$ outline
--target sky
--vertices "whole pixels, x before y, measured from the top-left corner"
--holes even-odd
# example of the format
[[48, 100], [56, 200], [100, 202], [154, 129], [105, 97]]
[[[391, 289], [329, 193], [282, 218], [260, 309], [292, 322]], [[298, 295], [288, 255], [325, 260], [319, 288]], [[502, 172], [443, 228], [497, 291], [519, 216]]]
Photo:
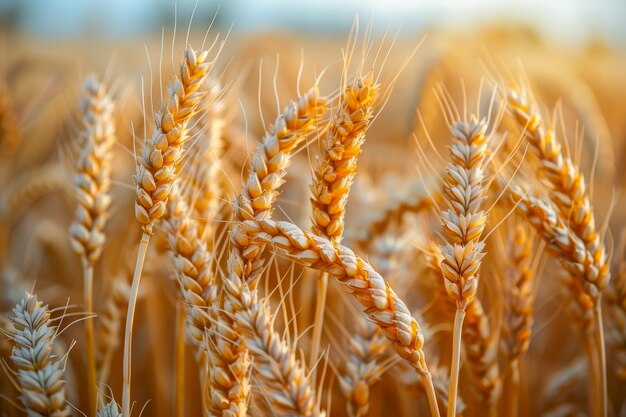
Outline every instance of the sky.
[[546, 36], [560, 42], [577, 44], [593, 38], [600, 38], [626, 47], [626, 0], [315, 0], [120, 0], [0, 0], [0, 22], [19, 31], [42, 37], [66, 37], [99, 36], [117, 38], [139, 36], [159, 30], [164, 25], [173, 25], [175, 9], [179, 24], [187, 24], [192, 11], [196, 6], [196, 23], [206, 26], [219, 7], [218, 24], [225, 27], [233, 26], [236, 33], [247, 33], [269, 30], [320, 33], [346, 32], [357, 14], [365, 21], [372, 19], [373, 27], [377, 30], [402, 27], [405, 33], [420, 32], [432, 27], [462, 29], [493, 22], [512, 22], [529, 24]]

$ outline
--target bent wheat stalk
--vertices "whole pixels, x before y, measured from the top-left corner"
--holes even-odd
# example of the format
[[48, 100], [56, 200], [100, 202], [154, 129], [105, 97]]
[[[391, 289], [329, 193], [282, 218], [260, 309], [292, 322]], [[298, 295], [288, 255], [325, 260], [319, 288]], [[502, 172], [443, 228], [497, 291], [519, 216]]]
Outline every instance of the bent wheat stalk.
[[252, 240], [260, 244], [269, 243], [287, 252], [293, 260], [306, 266], [332, 275], [341, 283], [347, 286], [351, 293], [365, 308], [363, 313], [377, 324], [391, 343], [399, 356], [408, 362], [420, 375], [425, 386], [432, 416], [439, 416], [437, 401], [430, 374], [427, 367], [423, 350], [424, 336], [418, 323], [412, 316], [406, 305], [396, 294], [386, 281], [366, 262], [355, 254], [351, 249], [318, 236], [303, 231], [291, 223], [281, 221], [248, 219], [240, 223], [234, 231], [235, 238], [242, 241]]
[[585, 184], [584, 176], [572, 160], [564, 155], [554, 131], [544, 129], [542, 118], [535, 105], [522, 94], [512, 91], [508, 95], [508, 106], [519, 126], [524, 129], [524, 135], [539, 159], [541, 172], [545, 178], [544, 182], [550, 191], [549, 197], [572, 232], [584, 245], [585, 249], [592, 257], [594, 261], [590, 273], [582, 275], [582, 289], [592, 300], [593, 327], [591, 334], [595, 341], [595, 347], [590, 353], [598, 358], [590, 358], [590, 361], [599, 360], [599, 375], [591, 375], [596, 381], [597, 393], [600, 403], [596, 414], [606, 417], [607, 409], [607, 387], [605, 347], [601, 307], [601, 293], [607, 286], [610, 280], [609, 265], [605, 247], [596, 228], [593, 210]]
[[[593, 281], [604, 261], [595, 257], [587, 248], [584, 242], [564, 223], [553, 204], [549, 201], [544, 201], [525, 193], [517, 187], [511, 187], [511, 197], [517, 204], [518, 210], [524, 214], [530, 223], [542, 237], [546, 243], [549, 251], [557, 255], [560, 262], [572, 278], [569, 283], [570, 288], [574, 289], [574, 294], [578, 294], [576, 301], [583, 314], [591, 312], [595, 316], [591, 319], [596, 320], [595, 314], [598, 308], [593, 305], [599, 301], [593, 298], [589, 293], [581, 289], [585, 281]], [[601, 380], [603, 372], [599, 369], [601, 362], [601, 355], [597, 354], [598, 347], [597, 340], [593, 343], [587, 343], [589, 356], [589, 362], [592, 372], [594, 380], [597, 384], [591, 383], [598, 391], [594, 393], [595, 398], [599, 398], [599, 407], [593, 407], [596, 414], [603, 414], [602, 386]], [[587, 320], [583, 328], [588, 330], [591, 326]], [[594, 333], [602, 328], [595, 327]]]
[[122, 412], [124, 417], [130, 417], [131, 350], [134, 314], [143, 266], [148, 246], [155, 222], [159, 220], [165, 212], [169, 193], [178, 175], [184, 154], [183, 144], [189, 140], [187, 124], [195, 112], [204, 93], [200, 88], [213, 65], [214, 61], [207, 61], [209, 51], [202, 51], [199, 55], [189, 46], [185, 52], [183, 62], [177, 75], [168, 90], [168, 101], [155, 116], [155, 126], [153, 136], [146, 139], [140, 155], [136, 159], [136, 173], [134, 179], [136, 186], [135, 215], [143, 230], [139, 246], [130, 295], [126, 320], [124, 347]]

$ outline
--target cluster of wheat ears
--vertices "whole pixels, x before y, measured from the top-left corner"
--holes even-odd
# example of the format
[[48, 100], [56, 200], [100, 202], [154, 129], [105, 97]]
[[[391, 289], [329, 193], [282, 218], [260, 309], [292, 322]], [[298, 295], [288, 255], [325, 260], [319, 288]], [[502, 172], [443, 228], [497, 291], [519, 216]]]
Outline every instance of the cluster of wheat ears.
[[[322, 83], [332, 82], [323, 69], [305, 86], [302, 65], [296, 79], [297, 95], [288, 105], [257, 104], [273, 117], [253, 152], [228, 129], [242, 113], [241, 77], [229, 81], [218, 59], [229, 44], [217, 37], [210, 47], [186, 47], [166, 90], [143, 101], [144, 132], [137, 134], [131, 116], [118, 109], [119, 84], [108, 91], [106, 77], [88, 76], [73, 106], [72, 143], [57, 147], [62, 161], [27, 169], [11, 159], [24, 145], [22, 127], [6, 85], [0, 91], [0, 117], [3, 187], [0, 196], [3, 302], [11, 299], [14, 307], [3, 315], [1, 416], [125, 416], [137, 415], [272, 416], [370, 415], [493, 416], [617, 416], [626, 390], [626, 260], [618, 229], [597, 223], [590, 186], [594, 169], [584, 172], [572, 144], [558, 126], [565, 116], [544, 112], [523, 77], [499, 77], [490, 65], [477, 91], [464, 91], [461, 103], [442, 84], [437, 84], [435, 98], [446, 129], [435, 129], [418, 109], [420, 124], [404, 154], [385, 154], [385, 136], [368, 139], [379, 142], [372, 169], [358, 167], [370, 125], [389, 103], [404, 64], [390, 77], [382, 76], [390, 49], [353, 33], [343, 49], [336, 89], [322, 92]], [[31, 285], [11, 264], [12, 226], [42, 195], [63, 192], [74, 209], [71, 223], [30, 230], [46, 245], [41, 260], [48, 275]], [[552, 344], [553, 356], [527, 363], [526, 353], [552, 319], [562, 314], [570, 324]], [[405, 163], [412, 187], [389, 183], [385, 192], [374, 192], [356, 175], [375, 176], [395, 164]], [[67, 240], [74, 253], [64, 264], [76, 272], [69, 302], [55, 281], [64, 282], [66, 268], [52, 267], [56, 240]], [[119, 137], [133, 130], [132, 159], [115, 158]], [[581, 408], [559, 394], [582, 379]], [[133, 190], [134, 219], [128, 224], [129, 199], [116, 201], [117, 188]], [[550, 364], [579, 347], [585, 360]], [[288, 214], [276, 204], [283, 199], [306, 214]], [[133, 167], [132, 182], [116, 175], [122, 164]], [[541, 287], [543, 304], [539, 315], [535, 303]], [[57, 307], [49, 308], [44, 297], [54, 298]], [[282, 190], [293, 174], [295, 186]], [[143, 404], [147, 392], [156, 404]], [[131, 265], [114, 259], [132, 258]]]

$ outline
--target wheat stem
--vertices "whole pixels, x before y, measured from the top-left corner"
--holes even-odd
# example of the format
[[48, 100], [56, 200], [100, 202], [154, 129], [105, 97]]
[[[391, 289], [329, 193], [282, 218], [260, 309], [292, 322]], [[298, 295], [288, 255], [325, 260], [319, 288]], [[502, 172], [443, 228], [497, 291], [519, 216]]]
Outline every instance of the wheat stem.
[[184, 304], [179, 301], [176, 305], [176, 329], [175, 352], [175, 383], [174, 406], [174, 417], [185, 417], [185, 400], [184, 396], [185, 390], [185, 324], [186, 318]]
[[[328, 282], [328, 274], [325, 272], [320, 272], [317, 278], [316, 285], [317, 292], [316, 296], [316, 300], [314, 321], [309, 364], [315, 364], [318, 358], [322, 332], [327, 294]], [[311, 381], [316, 382], [316, 374], [317, 366], [312, 370]]]
[[603, 323], [601, 306], [601, 302], [599, 299], [593, 310], [594, 329], [595, 347], [599, 364], [596, 388], [598, 391], [597, 395], [598, 407], [598, 415], [601, 416], [606, 417], [607, 413], [607, 404], [608, 400], [607, 395], [607, 383], [606, 360], [605, 345]]
[[509, 371], [504, 381], [504, 402], [505, 411], [504, 415], [507, 417], [517, 417], [519, 414], [519, 389], [520, 381], [519, 360], [515, 359], [509, 362]]
[[[86, 358], [87, 385], [89, 404], [89, 415], [96, 412], [97, 406], [97, 379], [95, 357], [94, 324], [93, 318], [88, 318], [85, 322], [85, 342], [86, 346], [85, 350]], [[89, 317], [94, 312], [93, 303], [93, 276], [94, 274], [93, 265], [84, 262], [83, 266], [84, 288], [84, 300], [86, 313]]]
[[130, 417], [130, 408], [131, 400], [130, 396], [131, 386], [131, 353], [134, 316], [138, 294], [140, 281], [152, 230], [150, 226], [142, 234], [138, 250], [132, 284], [129, 298], [124, 337], [123, 377], [122, 413], [123, 417]]
[[455, 417], [456, 413], [456, 407], [458, 386], [458, 382], [460, 366], [461, 344], [462, 328], [465, 315], [465, 310], [457, 309], [455, 316], [453, 334], [453, 345], [451, 365], [450, 380], [448, 402], [447, 417]]

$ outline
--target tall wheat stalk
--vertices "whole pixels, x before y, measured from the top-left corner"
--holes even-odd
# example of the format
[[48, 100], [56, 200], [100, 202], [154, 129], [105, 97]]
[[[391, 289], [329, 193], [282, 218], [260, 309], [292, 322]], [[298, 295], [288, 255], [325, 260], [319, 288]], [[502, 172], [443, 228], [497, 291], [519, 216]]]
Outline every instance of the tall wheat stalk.
[[[112, 151], [115, 140], [115, 131], [113, 121], [113, 103], [107, 95], [103, 86], [92, 77], [86, 81], [80, 105], [82, 113], [82, 129], [80, 135], [82, 149], [77, 164], [74, 183], [78, 201], [78, 206], [75, 212], [75, 219], [69, 229], [72, 247], [80, 258], [83, 271], [83, 297], [87, 314], [93, 314], [93, 282], [94, 266], [101, 254], [106, 238], [104, 231], [111, 202], [109, 193], [111, 182], [111, 167]], [[85, 320], [85, 330], [87, 385], [89, 404], [88, 414], [94, 416], [97, 406], [97, 383], [94, 332], [94, 319]]]
[[488, 214], [480, 208], [485, 196], [483, 166], [486, 155], [488, 142], [486, 121], [478, 119], [472, 116], [469, 122], [457, 121], [452, 127], [454, 141], [450, 147], [451, 163], [448, 167], [448, 173], [445, 179], [445, 196], [450, 208], [442, 213], [443, 230], [448, 241], [442, 248], [442, 269], [445, 287], [448, 294], [456, 303], [457, 308], [454, 319], [453, 344], [449, 393], [448, 417], [454, 417], [456, 413], [456, 401], [460, 363], [462, 329], [467, 307], [475, 297], [478, 285], [478, 273], [484, 254], [484, 243], [480, 239], [487, 222]]
[[140, 155], [136, 159], [136, 173], [134, 178], [136, 186], [135, 215], [143, 230], [139, 246], [130, 294], [125, 329], [124, 348], [122, 413], [124, 417], [130, 417], [131, 349], [134, 314], [143, 266], [154, 225], [165, 213], [169, 193], [178, 175], [184, 154], [183, 145], [189, 140], [187, 124], [195, 112], [204, 94], [200, 88], [213, 65], [214, 61], [207, 61], [209, 51], [202, 51], [199, 55], [189, 46], [185, 52], [183, 62], [177, 75], [168, 90], [168, 102], [163, 105], [161, 112], [156, 114], [154, 132], [152, 138], [146, 138]]

